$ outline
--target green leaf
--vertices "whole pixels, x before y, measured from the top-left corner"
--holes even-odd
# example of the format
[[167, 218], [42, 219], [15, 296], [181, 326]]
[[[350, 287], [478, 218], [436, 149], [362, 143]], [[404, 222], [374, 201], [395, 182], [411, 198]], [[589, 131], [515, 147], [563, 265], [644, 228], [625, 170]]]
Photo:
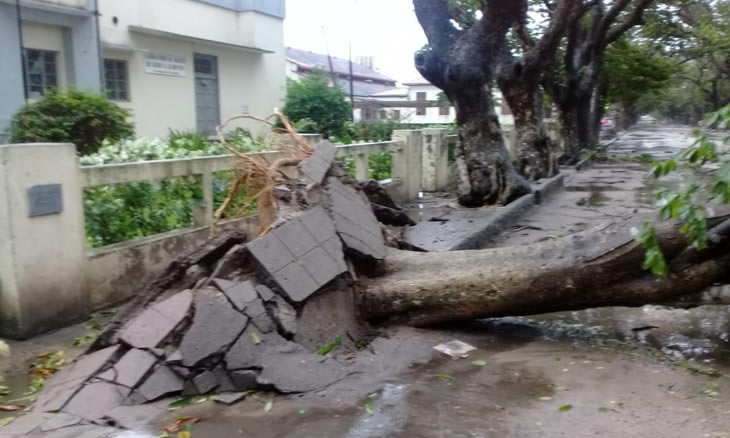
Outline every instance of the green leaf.
[[574, 407], [570, 404], [565, 404], [567, 405], [564, 405], [559, 408], [558, 407], [558, 411], [563, 412], [571, 411], [570, 410]]
[[3, 427], [8, 425], [14, 421], [16, 419], [13, 417], [8, 417], [0, 419], [0, 427]]
[[171, 410], [176, 410], [192, 404], [194, 399], [192, 397], [186, 396], [188, 397], [182, 397], [173, 402], [168, 405], [168, 409]]
[[373, 402], [369, 402], [365, 404], [364, 407], [366, 411], [369, 415], [373, 415], [375, 411], [375, 403]]
[[270, 400], [268, 401], [267, 401], [264, 407], [264, 412], [266, 413], [270, 412], [273, 408], [273, 402], [274, 401]]
[[544, 396], [537, 398], [542, 401], [548, 401], [553, 400], [553, 397], [551, 396]]
[[606, 407], [599, 407], [598, 410], [599, 412], [606, 413], [610, 411], [610, 409]]
[[452, 376], [447, 374], [439, 373], [438, 373], [433, 375], [434, 378], [438, 378], [449, 381], [453, 381], [457, 380]]
[[473, 365], [482, 367], [487, 365], [487, 361], [481, 360], [476, 360], [472, 362]]
[[262, 342], [260, 337], [257, 332], [253, 331], [250, 333], [250, 337], [252, 341], [255, 345], [259, 345]]
[[336, 336], [335, 340], [334, 341], [324, 345], [319, 349], [317, 353], [320, 355], [326, 355], [330, 353], [334, 348], [342, 344], [342, 339], [340, 336]]

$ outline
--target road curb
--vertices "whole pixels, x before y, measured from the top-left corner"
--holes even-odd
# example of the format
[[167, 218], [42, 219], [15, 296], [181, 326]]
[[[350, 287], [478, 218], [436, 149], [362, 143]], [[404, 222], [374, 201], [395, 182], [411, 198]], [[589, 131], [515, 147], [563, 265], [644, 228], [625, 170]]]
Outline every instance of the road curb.
[[478, 225], [479, 229], [469, 236], [463, 239], [450, 248], [449, 251], [481, 249], [493, 242], [496, 237], [503, 233], [505, 229], [515, 224], [528, 212], [535, 206], [547, 200], [554, 194], [563, 189], [565, 176], [561, 174], [547, 180], [543, 183], [531, 194], [525, 195], [504, 207], [501, 207], [499, 211], [484, 222]]

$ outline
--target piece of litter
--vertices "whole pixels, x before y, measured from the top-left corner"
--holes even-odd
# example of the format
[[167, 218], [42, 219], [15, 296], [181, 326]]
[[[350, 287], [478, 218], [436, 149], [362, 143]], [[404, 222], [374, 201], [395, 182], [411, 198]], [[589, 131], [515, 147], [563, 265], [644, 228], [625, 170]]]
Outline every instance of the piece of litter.
[[440, 344], [433, 348], [438, 351], [448, 355], [452, 357], [461, 357], [472, 351], [476, 350], [476, 348], [468, 344], [458, 340], [454, 340], [449, 342]]

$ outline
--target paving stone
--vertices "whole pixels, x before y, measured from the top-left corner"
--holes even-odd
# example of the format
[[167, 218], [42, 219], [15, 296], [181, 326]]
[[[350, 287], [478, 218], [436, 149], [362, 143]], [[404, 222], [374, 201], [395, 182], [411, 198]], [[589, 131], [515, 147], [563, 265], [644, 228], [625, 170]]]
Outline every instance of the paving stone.
[[102, 417], [106, 413], [119, 406], [121, 406], [129, 391], [127, 388], [109, 383], [105, 382], [96, 382], [84, 386], [69, 402], [64, 408], [64, 412], [72, 414], [92, 421]]
[[272, 232], [268, 234], [258, 238], [249, 243], [248, 247], [251, 253], [271, 275], [294, 261], [294, 257], [290, 252]]
[[257, 299], [250, 303], [245, 313], [251, 318], [251, 322], [263, 333], [269, 333], [276, 330], [275, 322], [272, 320], [267, 311], [262, 300]]
[[227, 368], [230, 371], [252, 368], [261, 366], [262, 358], [268, 348], [285, 345], [289, 342], [275, 332], [267, 333], [263, 333], [251, 325], [249, 325], [244, 332], [229, 350], [225, 357]]
[[334, 162], [336, 155], [336, 146], [328, 140], [324, 140], [316, 145], [315, 148], [314, 153], [324, 160], [330, 163]]
[[232, 405], [246, 398], [247, 395], [246, 392], [226, 392], [228, 393], [221, 394], [213, 397], [213, 401], [227, 405]]
[[214, 354], [224, 351], [239, 336], [246, 326], [248, 318], [235, 310], [221, 293], [211, 289], [198, 291], [195, 300], [195, 313], [192, 325], [185, 335], [180, 347], [183, 359], [183, 365], [190, 367], [195, 365]]
[[83, 419], [79, 417], [70, 414], [64, 413], [60, 413], [55, 415], [50, 419], [41, 425], [41, 431], [47, 432], [71, 426], [77, 425], [83, 421]]
[[214, 374], [218, 383], [216, 390], [218, 392], [231, 392], [237, 390], [227, 371], [223, 366], [217, 366], [213, 371]]
[[113, 428], [94, 425], [81, 425], [79, 426], [73, 426], [61, 429], [42, 435], [42, 438], [107, 438], [116, 436], [119, 432], [119, 430]]
[[275, 229], [274, 233], [279, 239], [289, 250], [297, 258], [302, 256], [310, 251], [318, 245], [314, 238], [306, 229], [302, 223], [297, 219], [294, 219], [287, 222], [282, 226]]
[[71, 364], [65, 367], [44, 382], [44, 388], [50, 388], [83, 378], [91, 377], [94, 374], [108, 362], [117, 352], [120, 346], [113, 346], [98, 351], [88, 355], [82, 356]]
[[298, 219], [318, 243], [322, 243], [335, 236], [336, 231], [331, 219], [325, 210], [322, 206], [316, 206], [316, 207], [307, 212], [299, 217]]
[[239, 283], [236, 283], [231, 287], [223, 291], [224, 293], [233, 304], [238, 311], [244, 311], [249, 303], [259, 298], [252, 281], [244, 281]]
[[343, 271], [338, 268], [338, 264], [334, 261], [324, 249], [317, 247], [301, 258], [301, 263], [304, 267], [316, 281], [320, 287], [325, 285], [342, 273]]
[[280, 297], [276, 296], [274, 299], [275, 306], [273, 312], [273, 314], [279, 325], [288, 335], [293, 336], [296, 334], [297, 328], [297, 312], [287, 301]]
[[264, 285], [257, 285], [256, 288], [256, 292], [257, 290], [259, 296], [262, 300], [267, 302], [273, 300], [276, 295], [271, 289]]
[[62, 409], [71, 398], [75, 394], [80, 390], [87, 377], [82, 377], [75, 380], [49, 387], [45, 387], [40, 394], [34, 406], [34, 412], [56, 412]]
[[376, 259], [384, 258], [386, 250], [380, 226], [371, 209], [368, 202], [362, 195], [352, 188], [345, 185], [335, 178], [328, 178], [328, 192], [330, 196], [335, 227], [345, 243], [349, 248]]
[[179, 349], [176, 351], [167, 358], [166, 361], [168, 363], [181, 362], [182, 360], [182, 354], [180, 350]]
[[116, 383], [133, 389], [151, 369], [157, 361], [156, 357], [145, 351], [136, 349], [132, 349], [125, 354], [113, 367], [116, 372]]
[[212, 282], [220, 291], [224, 291], [236, 285], [236, 282], [224, 279], [215, 278]]
[[321, 287], [303, 266], [297, 262], [293, 262], [274, 274], [273, 278], [286, 293], [290, 299], [296, 302], [300, 302], [304, 301]]
[[316, 154], [313, 154], [303, 161], [299, 166], [299, 170], [302, 176], [313, 182], [322, 183], [331, 165], [332, 164], [326, 161]]
[[204, 372], [194, 377], [193, 382], [199, 394], [203, 395], [209, 393], [219, 385], [218, 381], [215, 374], [210, 371], [204, 371]]
[[53, 418], [53, 414], [43, 413], [38, 413], [34, 412], [17, 418], [8, 425], [1, 428], [0, 431], [1, 434], [6, 434], [9, 436], [23, 436], [29, 434], [47, 421]]
[[155, 400], [170, 394], [182, 391], [183, 387], [183, 380], [166, 366], [161, 366], [153, 372], [153, 374], [135, 391], [143, 396], [146, 400], [151, 401]]
[[262, 365], [263, 369], [258, 379], [258, 383], [262, 385], [272, 385], [281, 392], [290, 393], [308, 392], [328, 386], [340, 380], [346, 376], [346, 372], [342, 366], [333, 360], [325, 359], [321, 356], [305, 352], [290, 352], [286, 353], [269, 354], [264, 357]]
[[170, 298], [144, 311], [127, 325], [120, 334], [120, 339], [124, 342], [136, 348], [156, 348], [186, 316], [192, 302], [192, 293], [187, 290], [177, 294]]
[[322, 243], [321, 247], [335, 260], [337, 268], [339, 272], [346, 272], [348, 268], [346, 263], [342, 245], [342, 242], [338, 236], [333, 236], [332, 238], [323, 243]]
[[259, 373], [257, 371], [249, 370], [239, 370], [237, 371], [232, 371], [230, 375], [233, 382], [237, 390], [244, 391], [254, 389], [258, 386], [258, 381], [257, 383]]
[[149, 423], [160, 417], [165, 415], [168, 411], [167, 406], [169, 402], [165, 401], [157, 404], [149, 404], [134, 406], [122, 406], [115, 408], [104, 416], [115, 423], [115, 427], [131, 430], [142, 430], [149, 427]]

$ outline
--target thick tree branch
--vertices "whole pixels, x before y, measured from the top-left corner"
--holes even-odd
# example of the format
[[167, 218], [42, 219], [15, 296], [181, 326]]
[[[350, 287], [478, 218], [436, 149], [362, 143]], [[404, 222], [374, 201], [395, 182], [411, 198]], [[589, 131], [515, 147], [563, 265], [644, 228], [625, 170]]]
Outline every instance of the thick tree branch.
[[441, 53], [447, 51], [461, 32], [453, 26], [450, 20], [451, 16], [449, 8], [448, 0], [414, 0], [413, 2], [416, 15], [419, 22], [424, 30], [430, 46]]
[[534, 50], [532, 50], [525, 55], [524, 63], [527, 69], [544, 69], [554, 56], [562, 38], [568, 28], [569, 23], [574, 22], [580, 12], [580, 7], [583, 0], [562, 0], [556, 8], [549, 25], [538, 42]]
[[643, 24], [643, 13], [651, 4], [654, 0], [640, 0], [631, 14], [629, 18], [625, 21], [612, 27], [611, 28], [609, 23], [609, 29], [605, 35], [603, 42], [603, 47], [606, 47], [614, 42], [629, 30], [635, 26]]

